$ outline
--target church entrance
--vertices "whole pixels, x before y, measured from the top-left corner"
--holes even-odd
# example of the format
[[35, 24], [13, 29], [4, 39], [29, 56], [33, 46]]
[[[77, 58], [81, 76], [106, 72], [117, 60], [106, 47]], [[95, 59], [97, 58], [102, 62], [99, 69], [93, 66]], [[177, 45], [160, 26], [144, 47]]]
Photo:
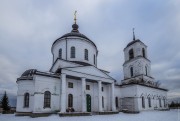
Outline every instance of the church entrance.
[[88, 93], [86, 96], [87, 111], [87, 112], [91, 112], [91, 97]]

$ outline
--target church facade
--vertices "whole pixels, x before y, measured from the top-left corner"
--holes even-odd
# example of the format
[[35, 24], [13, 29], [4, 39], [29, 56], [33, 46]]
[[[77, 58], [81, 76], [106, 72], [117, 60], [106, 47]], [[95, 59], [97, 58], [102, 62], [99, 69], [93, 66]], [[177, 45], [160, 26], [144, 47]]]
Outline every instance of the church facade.
[[147, 47], [144, 43], [139, 40], [134, 39], [125, 47], [124, 51], [125, 61], [123, 65], [124, 78], [120, 84], [116, 83], [115, 79], [109, 75], [109, 72], [98, 68], [97, 63], [98, 50], [94, 42], [84, 35], [79, 32], [76, 22], [72, 26], [72, 31], [66, 34], [54, 41], [52, 45], [51, 51], [53, 56], [53, 62], [52, 66], [48, 72], [42, 72], [35, 69], [30, 69], [25, 71], [17, 80], [18, 87], [16, 113], [34, 113], [32, 114], [40, 113], [53, 113], [82, 112], [82, 113], [89, 112], [105, 112], [117, 112], [122, 111], [135, 112], [139, 112], [144, 110], [167, 109], [167, 90], [159, 87], [159, 85], [154, 79], [151, 75], [151, 63], [147, 55]]

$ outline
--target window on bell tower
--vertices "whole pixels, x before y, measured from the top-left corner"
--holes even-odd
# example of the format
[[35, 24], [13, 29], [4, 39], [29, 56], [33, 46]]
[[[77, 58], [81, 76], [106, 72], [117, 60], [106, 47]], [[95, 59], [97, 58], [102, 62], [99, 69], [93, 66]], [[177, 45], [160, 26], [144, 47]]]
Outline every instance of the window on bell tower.
[[143, 49], [142, 47], [142, 54], [144, 58], [146, 58], [145, 51], [144, 47]]
[[148, 74], [148, 69], [146, 65], [145, 67], [145, 71], [146, 77]]
[[133, 49], [130, 49], [129, 52], [129, 59], [133, 59], [134, 58], [134, 54]]

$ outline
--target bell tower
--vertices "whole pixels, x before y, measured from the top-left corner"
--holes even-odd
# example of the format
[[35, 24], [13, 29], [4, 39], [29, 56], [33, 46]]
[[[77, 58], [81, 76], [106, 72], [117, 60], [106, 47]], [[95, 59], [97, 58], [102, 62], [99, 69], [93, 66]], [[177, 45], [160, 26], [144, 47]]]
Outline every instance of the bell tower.
[[152, 77], [151, 76], [151, 62], [148, 58], [147, 51], [147, 47], [143, 42], [138, 39], [135, 38], [134, 29], [133, 30], [133, 40], [129, 43], [127, 45], [124, 49], [124, 55], [125, 61], [123, 65], [124, 79], [122, 82], [122, 84], [133, 83], [137, 83], [142, 82], [140, 81], [147, 82], [153, 84], [154, 84], [153, 80], [155, 79]]

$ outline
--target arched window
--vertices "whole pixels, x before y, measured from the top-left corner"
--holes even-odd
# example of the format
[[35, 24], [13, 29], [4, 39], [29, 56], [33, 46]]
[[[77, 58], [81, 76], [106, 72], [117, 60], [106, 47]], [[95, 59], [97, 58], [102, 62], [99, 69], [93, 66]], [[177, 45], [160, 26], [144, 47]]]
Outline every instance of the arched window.
[[75, 58], [75, 47], [73, 45], [71, 48], [71, 58]]
[[145, 51], [144, 47], [143, 49], [142, 47], [142, 54], [144, 58], [146, 58]]
[[70, 94], [68, 96], [68, 107], [73, 107], [73, 96], [74, 95]]
[[159, 97], [159, 106], [162, 107], [161, 103], [161, 99]]
[[51, 100], [51, 93], [49, 91], [45, 91], [44, 96], [44, 108], [50, 108]]
[[130, 74], [132, 78], [133, 76], [133, 67], [130, 67]]
[[145, 99], [146, 98], [142, 97], [142, 108], [145, 108]]
[[130, 49], [129, 52], [129, 59], [133, 59], [134, 58], [134, 54], [133, 49]]
[[146, 77], [148, 74], [148, 69], [146, 65], [145, 67], [145, 71]]
[[96, 58], [94, 53], [94, 64], [96, 64]]
[[151, 99], [152, 98], [148, 97], [148, 102], [150, 108], [151, 106]]
[[164, 99], [164, 107], [166, 107], [166, 99]]
[[88, 50], [86, 48], [84, 51], [84, 59], [87, 60], [88, 60]]
[[102, 108], [104, 108], [104, 97], [102, 95]]
[[59, 52], [59, 58], [62, 59], [62, 49], [60, 47]]
[[25, 93], [24, 96], [24, 107], [29, 107], [29, 93]]
[[116, 107], [118, 107], [118, 97], [116, 97], [115, 100]]

